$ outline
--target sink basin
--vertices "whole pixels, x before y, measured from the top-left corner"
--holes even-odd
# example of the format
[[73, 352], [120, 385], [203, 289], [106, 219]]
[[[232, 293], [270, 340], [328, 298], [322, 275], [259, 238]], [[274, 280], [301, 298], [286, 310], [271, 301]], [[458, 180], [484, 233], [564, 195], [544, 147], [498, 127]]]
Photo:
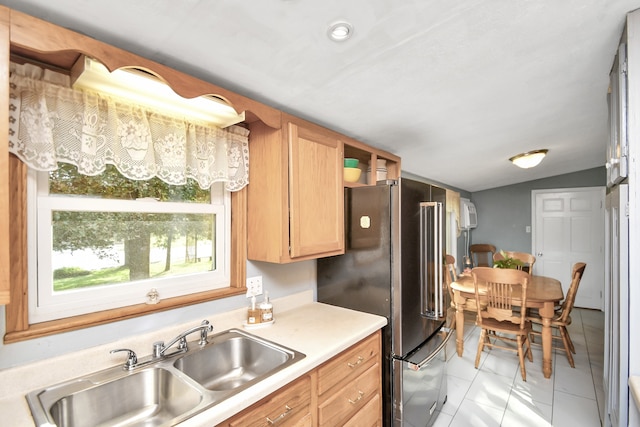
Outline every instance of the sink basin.
[[173, 366], [183, 372], [204, 387], [212, 391], [239, 390], [257, 382], [301, 359], [304, 355], [295, 351], [245, 333], [239, 330], [232, 330], [212, 336], [212, 342], [200, 349], [176, 360]]
[[242, 390], [304, 358], [303, 354], [236, 329], [232, 329], [209, 337], [207, 345], [199, 346], [197, 342], [188, 343], [189, 350], [156, 359], [149, 356], [139, 360], [138, 365], [131, 370], [126, 370], [120, 365], [28, 393], [26, 397], [36, 426], [81, 427], [109, 426], [128, 427], [164, 427], [173, 426], [233, 396]]
[[198, 390], [166, 369], [158, 368], [148, 368], [135, 372], [127, 372], [118, 368], [116, 372], [98, 373], [95, 378], [91, 376], [47, 389], [37, 396], [44, 408], [48, 420], [59, 427], [87, 426], [151, 426], [172, 425], [181, 416], [199, 405], [203, 396]]

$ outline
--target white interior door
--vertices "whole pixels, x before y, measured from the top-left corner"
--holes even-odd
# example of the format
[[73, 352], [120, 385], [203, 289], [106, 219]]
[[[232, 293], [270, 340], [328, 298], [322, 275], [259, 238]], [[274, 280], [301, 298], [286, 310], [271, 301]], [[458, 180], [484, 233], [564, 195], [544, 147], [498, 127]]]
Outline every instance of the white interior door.
[[604, 240], [605, 234], [604, 211], [605, 187], [586, 187], [579, 188], [532, 191], [532, 219], [533, 229], [532, 250], [537, 259], [534, 268], [534, 274], [556, 278], [561, 281], [565, 295], [569, 286], [572, 266], [577, 262], [585, 262], [587, 266], [576, 297], [575, 306], [603, 310], [604, 280]]

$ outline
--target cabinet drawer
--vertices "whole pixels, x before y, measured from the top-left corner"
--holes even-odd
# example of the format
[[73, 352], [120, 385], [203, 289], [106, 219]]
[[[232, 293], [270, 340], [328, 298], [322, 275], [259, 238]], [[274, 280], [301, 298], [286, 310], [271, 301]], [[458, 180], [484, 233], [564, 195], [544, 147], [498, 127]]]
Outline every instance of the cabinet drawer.
[[247, 410], [234, 417], [227, 423], [222, 424], [234, 427], [258, 427], [275, 425], [276, 426], [299, 427], [311, 425], [311, 411], [310, 407], [311, 399], [311, 379], [306, 375], [305, 377], [288, 386], [274, 393], [270, 396]]
[[[340, 425], [341, 421], [352, 416], [358, 411], [364, 408], [367, 403], [375, 396], [379, 394], [381, 372], [379, 362], [372, 366], [360, 376], [344, 385], [342, 389], [333, 394], [325, 401], [320, 404], [318, 414], [320, 426], [331, 426]], [[376, 417], [381, 416], [377, 412]]]
[[382, 418], [381, 401], [380, 394], [376, 394], [367, 404], [345, 423], [343, 427], [354, 427], [375, 426], [377, 427], [382, 425], [381, 416]]
[[318, 393], [321, 395], [343, 380], [347, 380], [347, 377], [359, 375], [378, 360], [379, 350], [379, 334], [374, 334], [350, 349], [349, 349], [337, 356], [326, 364], [319, 368], [318, 375]]

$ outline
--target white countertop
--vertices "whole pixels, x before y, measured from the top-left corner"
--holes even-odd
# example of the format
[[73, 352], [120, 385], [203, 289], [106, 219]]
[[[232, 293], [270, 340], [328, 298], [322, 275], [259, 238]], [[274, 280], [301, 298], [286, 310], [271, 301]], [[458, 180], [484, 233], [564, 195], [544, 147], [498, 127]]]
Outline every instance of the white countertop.
[[636, 408], [640, 409], [640, 376], [631, 376], [629, 379], [629, 385], [631, 392], [632, 397], [635, 402]]
[[[306, 356], [302, 360], [180, 424], [185, 427], [210, 426], [219, 423], [316, 367], [386, 325], [387, 320], [383, 317], [313, 302], [312, 292], [308, 291], [284, 298], [273, 300], [275, 323], [269, 327], [247, 330], [247, 332], [301, 352]], [[5, 425], [18, 426], [34, 426], [25, 397], [28, 392], [123, 363], [123, 354], [112, 355], [108, 352], [115, 348], [133, 348], [141, 358], [149, 354], [154, 341], [170, 339], [195, 324], [191, 322], [140, 336], [128, 337], [120, 341], [34, 363], [0, 371], [0, 415]], [[232, 328], [241, 328], [246, 316], [246, 308], [207, 317], [214, 326], [214, 334]], [[149, 349], [146, 353], [140, 349]]]

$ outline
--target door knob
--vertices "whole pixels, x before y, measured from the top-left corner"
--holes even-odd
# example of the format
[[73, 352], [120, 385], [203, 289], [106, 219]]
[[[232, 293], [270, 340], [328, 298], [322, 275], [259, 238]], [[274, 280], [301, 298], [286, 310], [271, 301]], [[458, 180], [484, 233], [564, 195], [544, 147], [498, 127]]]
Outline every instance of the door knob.
[[535, 255], [538, 257], [542, 257], [543, 255], [543, 253], [541, 252], [539, 252]]

